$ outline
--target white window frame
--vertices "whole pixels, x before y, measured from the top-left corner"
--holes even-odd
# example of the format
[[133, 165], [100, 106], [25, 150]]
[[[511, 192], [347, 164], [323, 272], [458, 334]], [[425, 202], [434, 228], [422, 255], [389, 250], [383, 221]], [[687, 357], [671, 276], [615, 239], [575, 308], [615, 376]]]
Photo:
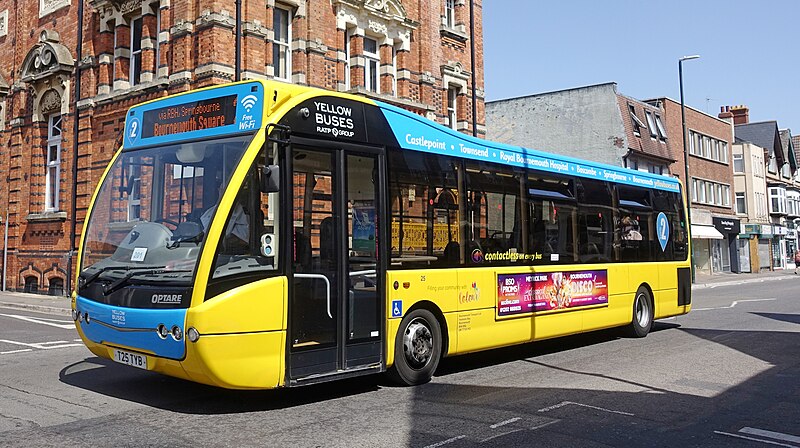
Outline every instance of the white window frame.
[[448, 126], [452, 129], [457, 130], [457, 118], [458, 98], [460, 91], [460, 86], [449, 84], [447, 91], [447, 106]]
[[[769, 213], [786, 214], [786, 190], [781, 187], [769, 187], [768, 189], [769, 201], [768, 199], [769, 209]], [[775, 204], [773, 204], [773, 200], [777, 200]]]
[[[292, 54], [291, 50], [293, 13], [292, 9], [276, 3], [273, 7], [273, 33], [272, 46], [273, 56], [272, 60], [273, 70], [273, 78], [291, 82], [292, 74]], [[275, 21], [276, 16], [285, 14], [285, 29], [278, 30]], [[277, 37], [283, 33], [286, 40], [282, 40]], [[281, 60], [283, 63], [283, 70], [280, 64]], [[278, 63], [276, 65], [276, 57]]]
[[[130, 44], [129, 73], [129, 85], [132, 87], [141, 83], [142, 61], [142, 40], [144, 28], [143, 23], [143, 16], [139, 16], [131, 19], [129, 31], [130, 33]], [[138, 43], [135, 38], [136, 34], [137, 24], [138, 22], [139, 34]], [[137, 62], [138, 60], [138, 73], [137, 70]]]
[[352, 29], [347, 27], [344, 34], [344, 51], [345, 55], [344, 59], [344, 80], [345, 90], [351, 90], [351, 76], [350, 72], [351, 68], [351, 45], [350, 41], [353, 36]]
[[647, 123], [648, 123], [648, 127], [650, 135], [653, 138], [657, 138], [658, 134], [652, 112], [648, 111], [645, 111]]
[[[45, 192], [45, 211], [59, 211], [59, 206], [60, 174], [61, 156], [62, 128], [63, 120], [61, 114], [53, 114], [48, 117], [48, 133], [46, 153]], [[50, 153], [54, 150], [55, 154]]]
[[633, 131], [635, 136], [640, 137], [641, 135], [641, 128], [648, 128], [638, 117], [635, 112], [635, 108], [632, 104], [628, 104], [629, 108], [629, 112], [633, 123]]
[[444, 6], [445, 10], [445, 14], [444, 18], [445, 26], [449, 28], [455, 28], [456, 21], [455, 16], [455, 6], [456, 0], [445, 0], [445, 4]]
[[[735, 192], [735, 206], [736, 210], [735, 210], [737, 214], [747, 214], [747, 208], [746, 197], [744, 192]], [[741, 203], [741, 208], [739, 207]]]
[[655, 120], [656, 125], [659, 136], [662, 140], [666, 140], [667, 138], [667, 133], [663, 124], [661, 118], [658, 114], [654, 114]]
[[[364, 86], [367, 91], [378, 93], [380, 92], [380, 47], [377, 40], [368, 36], [364, 36], [363, 40], [364, 72]], [[367, 41], [375, 42], [375, 51], [373, 52], [367, 50]]]
[[743, 154], [736, 154], [736, 153], [732, 155], [733, 161], [733, 172], [739, 174], [745, 173], [745, 169], [744, 156]]

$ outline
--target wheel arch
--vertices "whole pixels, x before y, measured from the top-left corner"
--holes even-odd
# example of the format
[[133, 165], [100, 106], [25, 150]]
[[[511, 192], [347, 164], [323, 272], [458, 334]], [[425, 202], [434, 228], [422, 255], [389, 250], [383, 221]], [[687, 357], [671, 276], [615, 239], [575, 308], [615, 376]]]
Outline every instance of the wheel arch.
[[420, 300], [410, 307], [405, 314], [407, 314], [417, 309], [424, 309], [432, 313], [440, 326], [442, 337], [442, 352], [441, 356], [444, 357], [448, 356], [449, 350], [449, 334], [446, 320], [442, 311], [436, 304], [428, 300]]

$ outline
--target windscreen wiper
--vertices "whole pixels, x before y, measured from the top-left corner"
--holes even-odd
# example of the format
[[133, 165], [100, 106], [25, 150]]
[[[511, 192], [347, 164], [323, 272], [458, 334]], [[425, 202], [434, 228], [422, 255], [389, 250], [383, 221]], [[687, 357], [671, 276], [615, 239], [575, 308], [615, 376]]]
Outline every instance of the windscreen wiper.
[[181, 273], [194, 272], [191, 270], [174, 270], [170, 269], [156, 268], [157, 269], [145, 270], [138, 269], [129, 272], [122, 277], [103, 287], [103, 294], [106, 296], [119, 289], [129, 282], [129, 280], [136, 275], [151, 275], [165, 273]]
[[149, 270], [165, 268], [167, 266], [143, 266], [121, 265], [117, 265], [113, 266], [108, 266], [101, 268], [97, 271], [87, 277], [83, 277], [83, 273], [78, 277], [84, 281], [80, 289], [84, 288], [96, 280], [102, 273], [113, 270], [122, 270], [126, 271], [143, 270]]

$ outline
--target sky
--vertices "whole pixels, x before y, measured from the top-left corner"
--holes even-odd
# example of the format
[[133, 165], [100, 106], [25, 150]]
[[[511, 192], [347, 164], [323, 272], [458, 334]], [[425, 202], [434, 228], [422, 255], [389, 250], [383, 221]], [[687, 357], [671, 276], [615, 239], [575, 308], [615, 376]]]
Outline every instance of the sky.
[[618, 93], [638, 99], [645, 99], [665, 96], [680, 100], [678, 58], [689, 55], [701, 55], [699, 59], [683, 62], [684, 104], [716, 116], [723, 105], [746, 105], [750, 110], [750, 122], [777, 120], [780, 129], [791, 128], [794, 136], [800, 134], [800, 0], [664, 0], [658, 1], [602, 0], [483, 0], [485, 90], [488, 101], [616, 81]]

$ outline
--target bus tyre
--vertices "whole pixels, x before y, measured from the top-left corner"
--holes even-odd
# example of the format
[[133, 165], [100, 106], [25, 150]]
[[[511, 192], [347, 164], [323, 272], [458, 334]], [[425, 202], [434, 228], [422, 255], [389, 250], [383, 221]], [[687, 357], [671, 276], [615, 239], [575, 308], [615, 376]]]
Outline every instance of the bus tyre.
[[441, 356], [442, 344], [441, 328], [437, 319], [430, 311], [423, 309], [416, 309], [409, 313], [402, 319], [396, 338], [394, 364], [389, 373], [393, 380], [403, 385], [416, 385], [423, 384], [429, 381], [438, 365]]
[[649, 333], [652, 326], [654, 315], [654, 311], [653, 300], [649, 291], [646, 287], [640, 286], [637, 291], [633, 302], [632, 323], [627, 327], [626, 332], [628, 336], [638, 338], [644, 337]]

